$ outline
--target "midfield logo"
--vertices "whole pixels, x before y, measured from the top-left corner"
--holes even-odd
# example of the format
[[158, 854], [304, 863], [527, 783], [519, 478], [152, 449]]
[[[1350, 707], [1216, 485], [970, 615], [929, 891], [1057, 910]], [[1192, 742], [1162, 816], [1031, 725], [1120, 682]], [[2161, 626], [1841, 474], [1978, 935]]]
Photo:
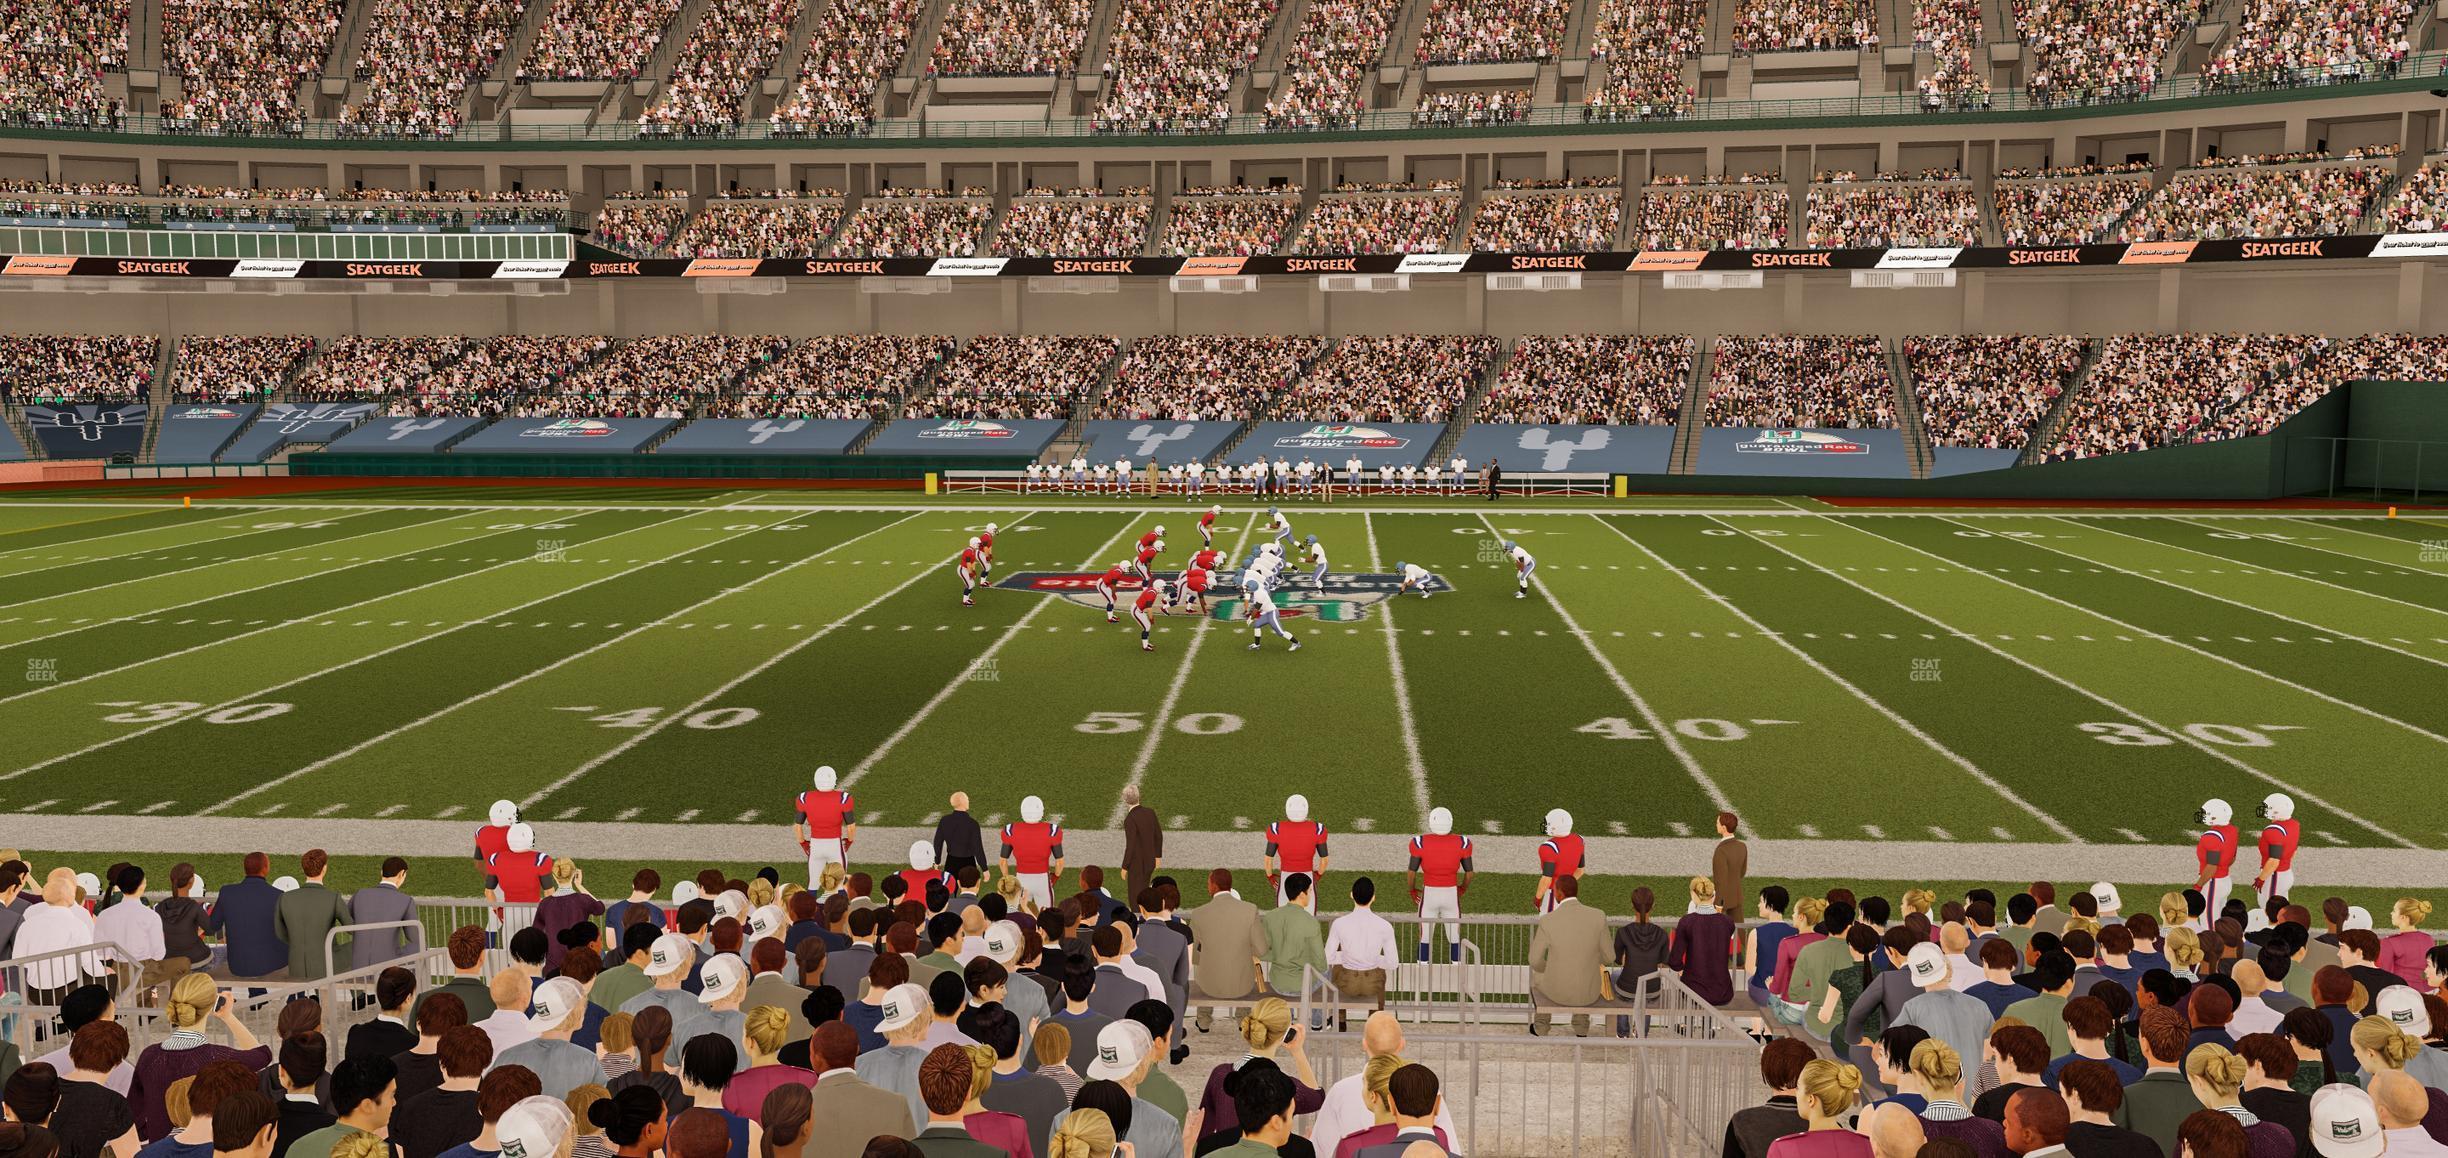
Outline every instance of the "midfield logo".
[[[1288, 571], [1281, 586], [1272, 593], [1280, 614], [1286, 618], [1308, 617], [1324, 622], [1356, 622], [1366, 619], [1366, 608], [1390, 600], [1402, 581], [1399, 574], [1371, 573], [1328, 573], [1323, 589], [1310, 588], [1305, 574], [1296, 579]], [[1095, 587], [1103, 572], [1021, 572], [996, 580], [996, 588], [1055, 596], [1082, 607], [1101, 612], [1106, 603]], [[1241, 620], [1245, 600], [1220, 571], [1208, 594], [1209, 617], [1231, 624]], [[1116, 586], [1116, 609], [1126, 611], [1142, 586], [1136, 576], [1126, 577]], [[1441, 576], [1432, 575], [1426, 583], [1431, 594], [1454, 590]], [[1158, 575], [1170, 583], [1175, 573]]]
[[1846, 455], [1867, 454], [1867, 447], [1837, 435], [1807, 430], [1762, 430], [1749, 442], [1735, 446], [1736, 452], [1785, 455]]

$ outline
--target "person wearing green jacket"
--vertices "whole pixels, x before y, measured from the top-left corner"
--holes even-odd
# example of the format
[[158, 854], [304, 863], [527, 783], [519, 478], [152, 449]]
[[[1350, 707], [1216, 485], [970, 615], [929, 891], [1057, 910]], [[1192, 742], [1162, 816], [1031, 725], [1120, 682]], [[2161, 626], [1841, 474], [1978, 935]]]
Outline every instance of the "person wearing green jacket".
[[1322, 980], [1329, 973], [1324, 951], [1323, 926], [1309, 909], [1305, 900], [1314, 883], [1307, 873], [1287, 873], [1283, 879], [1284, 903], [1262, 915], [1261, 920], [1269, 947], [1263, 959], [1267, 967], [1267, 984], [1273, 992], [1296, 1000], [1302, 995], [1304, 965]]
[[328, 856], [323, 849], [310, 849], [299, 858], [303, 884], [279, 897], [275, 911], [274, 932], [289, 949], [288, 979], [294, 981], [318, 980], [330, 975], [330, 960], [325, 948], [328, 931], [351, 923], [346, 898], [322, 882], [328, 867]]

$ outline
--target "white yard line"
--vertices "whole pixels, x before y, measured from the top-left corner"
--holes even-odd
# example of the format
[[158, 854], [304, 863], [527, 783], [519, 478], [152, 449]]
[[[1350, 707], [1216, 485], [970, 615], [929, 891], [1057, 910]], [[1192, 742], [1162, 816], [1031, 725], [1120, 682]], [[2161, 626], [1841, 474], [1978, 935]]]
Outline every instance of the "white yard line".
[[[43, 544], [33, 544], [0, 550], [0, 563], [7, 563], [22, 553], [81, 548], [93, 543], [135, 535], [156, 533], [167, 530], [189, 530], [228, 519], [245, 517], [255, 513], [250, 511], [234, 511], [229, 514], [204, 518], [183, 526], [166, 526], [158, 525], [90, 537]], [[142, 547], [83, 559], [77, 562], [87, 562], [136, 554], [160, 548]], [[8, 577], [37, 573], [75, 564], [69, 563], [11, 573]], [[231, 536], [215, 536], [191, 542], [199, 543], [214, 542]], [[28, 532], [35, 530], [51, 528], [29, 528]], [[5, 535], [0, 535], [0, 541], [5, 541]], [[235, 534], [248, 533], [242, 529]]]
[[[1387, 651], [1409, 775], [1412, 781], [1415, 810], [1423, 830], [1431, 807], [1429, 777], [1420, 745], [1412, 702], [1408, 689], [1406, 669], [1400, 655], [1392, 609], [1398, 599], [1390, 597], [1376, 609]], [[1371, 570], [1382, 573], [1382, 554], [1374, 536], [1373, 515], [1363, 512], [1364, 530], [1369, 543]]]
[[[0, 603], [0, 609], [28, 606], [54, 599], [70, 596], [81, 596], [124, 586], [197, 571], [208, 570], [228, 564], [307, 548], [293, 546], [248, 553], [250, 554], [224, 558], [217, 558], [190, 566], [155, 572], [118, 581], [81, 588], [72, 592], [66, 592], [8, 603]], [[26, 575], [35, 574], [40, 572], [23, 572], [0, 577], [0, 581], [20, 579]], [[255, 532], [250, 531], [227, 537], [236, 538], [248, 533], [262, 533], [267, 534], [278, 533], [273, 531]], [[359, 535], [330, 540], [324, 542], [336, 542], [364, 536]], [[351, 518], [367, 512], [355, 512], [340, 518]], [[62, 568], [81, 564], [61, 564]], [[135, 554], [141, 552], [129, 552]]]
[[[557, 590], [519, 604], [419, 635], [401, 643], [199, 709], [177, 718], [130, 732], [0, 775], [2, 782], [57, 764], [181, 723], [195, 716], [208, 714], [226, 707], [252, 702], [256, 698], [315, 680], [531, 607], [654, 567], [674, 558], [755, 532], [743, 530], [709, 544], [693, 544], [602, 577], [569, 588]], [[530, 561], [521, 558], [450, 578], [468, 577]], [[623, 535], [679, 521], [677, 517], [619, 533]], [[392, 594], [404, 595], [451, 580], [445, 579]], [[259, 634], [288, 624], [275, 624], [246, 634]], [[376, 602], [385, 596], [363, 602]]]
[[[340, 614], [401, 595], [411, 594], [460, 579], [480, 575], [530, 561], [529, 557], [510, 560], [469, 571], [459, 572], [404, 589], [397, 589], [351, 603], [301, 616], [285, 618], [255, 629], [216, 639], [174, 651], [151, 656], [102, 671], [10, 696], [0, 698], [0, 705], [127, 671], [328, 616]], [[684, 516], [677, 516], [604, 536], [605, 540], [669, 524]]]
[[[841, 779], [839, 786], [845, 792], [911, 734], [961, 687], [971, 682], [969, 669], [954, 675], [934, 696]], [[972, 665], [990, 659], [1027, 627], [1042, 610], [1059, 601], [1046, 596], [1025, 612], [972, 661]], [[1086, 570], [1106, 554], [1114, 544], [1128, 538], [1132, 524], [1128, 522], [1077, 566]]]
[[[2402, 550], [2413, 550], [2419, 556], [2423, 546], [2421, 542], [2373, 532], [2356, 527], [2311, 521], [2308, 517], [2294, 520], [2308, 527], [2346, 531], [2359, 536], [2392, 544]], [[2365, 556], [2354, 556], [2347, 552], [2334, 552], [2356, 558], [2412, 570], [2419, 574], [2448, 575], [2448, 572], [2430, 570], [2420, 561], [2410, 567], [2406, 564], [2391, 564]], [[2443, 534], [2441, 541], [2448, 544], [2448, 534]], [[2442, 562], [2448, 562], [2448, 558], [2443, 558]]]
[[2026, 812], [2064, 840], [2073, 843], [2085, 843], [2078, 834], [1918, 726], [1786, 638], [1784, 633], [1773, 631], [1742, 608], [1667, 560], [1607, 519], [1593, 517], [1669, 572], [1684, 580], [1697, 591], [1746, 623], [1756, 633], [1775, 642], [1802, 662], [2007, 801]]
[[[199, 811], [198, 815], [210, 815], [250, 798], [343, 761], [391, 739], [600, 652], [647, 631], [679, 620], [720, 600], [739, 593], [890, 527], [917, 517], [913, 514], [838, 542], [780, 568], [761, 572], [744, 584], [722, 590], [664, 616], [645, 622], [562, 658], [477, 693], [297, 769], [264, 782]], [[785, 514], [753, 531], [739, 532], [705, 545], [710, 547], [765, 530], [792, 517]]]
[[[673, 723], [694, 714], [811, 645], [921, 581], [937, 575], [937, 564], [919, 568], [907, 579], [851, 611], [827, 623], [677, 711], [665, 715], [643, 730], [633, 734], [611, 749], [591, 759], [524, 799], [521, 808], [531, 807], [566, 788], [663, 731]], [[1014, 520], [1016, 524], [1028, 516], [1024, 515]], [[900, 521], [878, 531], [900, 525]]]
[[[1128, 774], [1125, 785], [1107, 821], [1109, 827], [1121, 825], [1127, 810], [1120, 796], [1142, 786], [1162, 737], [1169, 730], [1178, 701], [1185, 687], [1193, 665], [1215, 621], [1211, 615], [1202, 615], [1185, 649], [1183, 657], [1144, 737]], [[1256, 526], [1257, 516], [1253, 513], [1242, 528], [1228, 557], [1237, 557]]]
[[[2248, 775], [2336, 813], [2399, 845], [2418, 847], [2409, 840], [2326, 801], [2223, 750], [2169, 726], [1937, 618], [1934, 614], [1905, 604], [1867, 586], [1838, 571], [1817, 564], [1765, 538], [1752, 537], [1757, 541], [1905, 613], [1922, 619], [1963, 640], [2189, 746]], [[1917, 553], [1939, 557], [1866, 529], [1864, 532]], [[1988, 574], [1973, 568], [1964, 568], [1971, 574]], [[2137, 637], [2153, 637], [2151, 632], [2137, 632]], [[1963, 566], [1958, 560], [1946, 559], [1953, 566]], [[2097, 616], [2086, 608], [2076, 608]]]
[[[2245, 541], [2266, 543], [2323, 553], [2360, 565], [2367, 571], [2377, 567], [2388, 567], [2414, 576], [2429, 575], [2438, 578], [2438, 572], [2427, 572], [2350, 553], [2317, 546], [2298, 538], [2268, 538], [2249, 537]], [[2237, 565], [2299, 578], [2311, 578], [2282, 568], [2188, 547], [2178, 548], [2226, 561]], [[2364, 594], [2440, 614], [2448, 614], [2439, 607], [2398, 599], [2359, 588], [2345, 587]], [[2216, 532], [2220, 530], [2196, 519], [2171, 516], [2167, 521], [2181, 523]]]
[[[1678, 735], [1626, 678], [1546, 584], [1541, 580], [1537, 585], [1554, 612], [1640, 716], [1692, 779], [1700, 786], [1718, 810], [1733, 812], [1732, 800], [1705, 771], [1681, 741]], [[1478, 516], [1492, 536], [1502, 538], [1502, 534], [1484, 512]]]

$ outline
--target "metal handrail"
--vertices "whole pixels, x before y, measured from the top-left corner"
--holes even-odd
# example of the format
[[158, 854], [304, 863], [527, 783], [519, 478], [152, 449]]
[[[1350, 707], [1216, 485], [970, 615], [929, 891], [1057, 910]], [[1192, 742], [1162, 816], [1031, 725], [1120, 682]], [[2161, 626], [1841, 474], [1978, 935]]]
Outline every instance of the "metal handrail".
[[[426, 956], [428, 951], [423, 923], [416, 919], [335, 926], [325, 932], [323, 961], [326, 965], [326, 981], [372, 970], [378, 976], [382, 968]], [[408, 930], [412, 935], [414, 948], [399, 957], [375, 966], [354, 967], [346, 972], [331, 968], [337, 959], [337, 941], [342, 934], [350, 935], [353, 949], [357, 934], [391, 929]]]

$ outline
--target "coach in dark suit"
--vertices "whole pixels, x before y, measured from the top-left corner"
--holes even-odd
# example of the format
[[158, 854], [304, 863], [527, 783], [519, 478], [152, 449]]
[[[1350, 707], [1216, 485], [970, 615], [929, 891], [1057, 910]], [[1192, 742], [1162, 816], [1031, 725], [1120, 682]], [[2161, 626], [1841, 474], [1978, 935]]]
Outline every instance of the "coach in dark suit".
[[[381, 883], [358, 891], [349, 899], [349, 924], [374, 924], [419, 920], [416, 899], [404, 891], [409, 862], [396, 856], [384, 860]], [[416, 953], [424, 947], [422, 927], [353, 934], [351, 940], [353, 969], [364, 969]]]
[[1121, 865], [1128, 894], [1134, 898], [1148, 887], [1162, 863], [1164, 834], [1156, 811], [1142, 803], [1138, 786], [1124, 787], [1122, 797], [1127, 810], [1122, 823], [1125, 844]]
[[1502, 475], [1502, 468], [1498, 461], [1492, 458], [1485, 469], [1485, 496], [1488, 501], [1493, 501], [1498, 497]]
[[219, 890], [207, 923], [208, 934], [224, 937], [228, 969], [234, 977], [252, 980], [269, 979], [281, 973], [289, 964], [289, 950], [275, 929], [276, 912], [283, 893], [265, 879], [270, 860], [265, 853], [253, 852], [244, 857], [245, 878]]

